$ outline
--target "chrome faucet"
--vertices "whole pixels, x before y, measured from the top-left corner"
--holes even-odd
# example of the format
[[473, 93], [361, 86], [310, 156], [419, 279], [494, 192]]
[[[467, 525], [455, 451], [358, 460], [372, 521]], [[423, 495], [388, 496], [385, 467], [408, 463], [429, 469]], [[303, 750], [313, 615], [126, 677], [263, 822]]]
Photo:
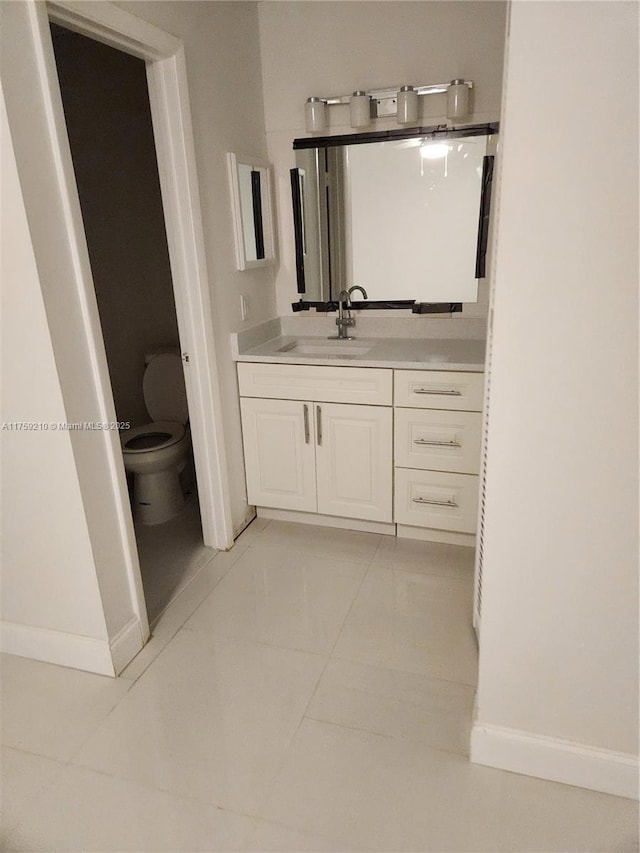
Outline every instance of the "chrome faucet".
[[338, 316], [335, 321], [338, 328], [338, 334], [333, 336], [329, 336], [329, 339], [352, 340], [353, 338], [347, 335], [347, 327], [355, 325], [355, 320], [351, 315], [351, 294], [357, 290], [361, 292], [365, 300], [368, 299], [365, 289], [357, 285], [345, 290], [340, 291], [338, 298]]

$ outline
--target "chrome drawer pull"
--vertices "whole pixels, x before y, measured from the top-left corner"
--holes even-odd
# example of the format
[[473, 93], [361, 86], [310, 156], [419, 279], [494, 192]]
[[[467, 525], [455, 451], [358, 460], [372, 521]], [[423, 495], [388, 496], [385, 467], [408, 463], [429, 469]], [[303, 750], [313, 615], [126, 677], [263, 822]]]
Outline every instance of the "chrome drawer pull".
[[413, 502], [420, 504], [424, 504], [454, 508], [458, 508], [459, 505], [453, 500], [449, 501], [443, 501], [427, 499], [418, 497], [419, 498], [412, 498]]
[[421, 388], [417, 388], [419, 389], [414, 389], [412, 393], [419, 394], [441, 395], [454, 396], [462, 396], [462, 392], [458, 390], [453, 389], [449, 390], [440, 390]]
[[458, 448], [462, 446], [460, 442], [456, 440], [451, 441], [433, 440], [421, 439], [417, 439], [412, 442], [417, 445], [441, 446], [446, 447], [458, 447]]
[[316, 405], [316, 412], [317, 434], [317, 445], [320, 446], [322, 445], [322, 418], [321, 407], [318, 405]]

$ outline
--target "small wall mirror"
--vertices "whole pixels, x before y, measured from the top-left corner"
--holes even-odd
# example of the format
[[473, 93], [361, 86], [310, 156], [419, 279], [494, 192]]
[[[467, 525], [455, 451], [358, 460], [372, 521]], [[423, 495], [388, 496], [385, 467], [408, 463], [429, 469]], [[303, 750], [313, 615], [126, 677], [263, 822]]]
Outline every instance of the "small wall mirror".
[[234, 222], [237, 268], [243, 270], [254, 268], [267, 264], [273, 263], [275, 257], [272, 206], [270, 165], [267, 163], [229, 153], [228, 158], [229, 174]]
[[366, 289], [372, 307], [434, 305], [477, 301], [478, 278], [484, 278], [494, 146], [497, 124], [454, 129], [428, 128], [294, 141], [297, 168], [291, 171], [298, 292], [311, 305], [335, 302], [340, 291], [358, 284]]

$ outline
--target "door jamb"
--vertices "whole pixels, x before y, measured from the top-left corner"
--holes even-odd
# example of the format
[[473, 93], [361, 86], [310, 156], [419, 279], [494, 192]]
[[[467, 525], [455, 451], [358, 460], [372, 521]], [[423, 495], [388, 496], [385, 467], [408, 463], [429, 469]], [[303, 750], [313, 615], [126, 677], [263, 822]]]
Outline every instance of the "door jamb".
[[47, 5], [50, 20], [144, 60], [146, 64], [150, 99], [180, 338], [181, 342], [205, 545], [225, 550], [233, 545], [233, 535], [227, 465], [225, 460], [221, 402], [204, 244], [204, 235], [199, 196], [184, 50], [181, 40], [109, 3], [51, 0]]

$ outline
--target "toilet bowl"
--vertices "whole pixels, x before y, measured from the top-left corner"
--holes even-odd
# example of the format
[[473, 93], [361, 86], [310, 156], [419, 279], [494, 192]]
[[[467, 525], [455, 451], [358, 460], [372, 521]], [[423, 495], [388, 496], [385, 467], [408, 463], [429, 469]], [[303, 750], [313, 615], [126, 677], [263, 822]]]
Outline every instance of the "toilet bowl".
[[143, 392], [146, 407], [152, 422], [120, 434], [125, 470], [134, 476], [133, 493], [133, 511], [135, 522], [150, 525], [163, 523], [176, 516], [184, 507], [184, 497], [179, 476], [185, 466], [190, 446], [190, 433], [187, 425], [188, 413], [183, 371], [180, 356], [171, 352], [160, 352], [149, 355], [143, 381]]

